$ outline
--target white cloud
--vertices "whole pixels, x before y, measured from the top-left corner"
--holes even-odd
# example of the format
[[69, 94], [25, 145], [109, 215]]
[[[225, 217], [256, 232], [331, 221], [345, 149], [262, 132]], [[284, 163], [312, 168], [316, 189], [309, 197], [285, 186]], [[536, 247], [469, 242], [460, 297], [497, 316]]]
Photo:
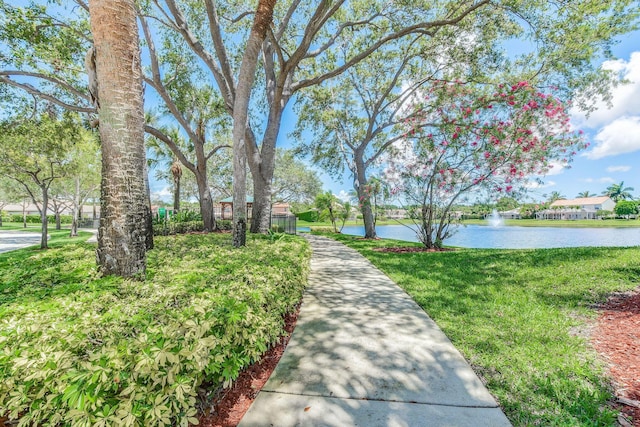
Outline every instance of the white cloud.
[[351, 199], [350, 193], [344, 190], [340, 190], [339, 195], [338, 193], [337, 198], [344, 202], [350, 201]]
[[525, 184], [525, 189], [526, 188], [530, 190], [534, 190], [553, 187], [556, 186], [556, 182], [554, 181], [539, 182], [535, 181], [529, 181], [529, 182]]
[[626, 84], [621, 84], [617, 87], [612, 89], [611, 108], [608, 107], [606, 102], [602, 101], [597, 104], [597, 109], [587, 118], [584, 113], [577, 111], [572, 111], [573, 122], [577, 127], [590, 128], [595, 129], [611, 123], [618, 118], [624, 116], [632, 116], [637, 115], [640, 110], [640, 52], [633, 52], [628, 62], [623, 60], [607, 61], [603, 63], [602, 68], [610, 70], [618, 74], [621, 79], [625, 79], [630, 82]]
[[171, 187], [165, 186], [167, 187], [163, 187], [160, 191], [156, 191], [151, 193], [151, 198], [155, 200], [155, 199], [159, 199], [167, 202], [172, 200], [173, 196], [173, 194], [170, 188]]
[[[590, 159], [599, 159], [605, 157], [640, 151], [640, 116], [632, 117], [626, 116], [616, 120], [602, 128], [594, 138], [596, 142], [595, 147], [591, 150], [582, 155]], [[638, 95], [640, 100], [640, 92]]]
[[630, 166], [611, 166], [606, 169], [608, 173], [609, 172], [611, 173], [616, 172], [626, 172], [632, 169], [631, 168]]
[[567, 165], [564, 163], [555, 161], [551, 161], [553, 162], [550, 162], [550, 166], [549, 171], [544, 175], [546, 176], [550, 176], [562, 174], [565, 170]]
[[591, 178], [587, 178], [580, 181], [582, 181], [588, 183], [613, 183], [617, 181], [610, 177], [602, 177], [597, 179]]

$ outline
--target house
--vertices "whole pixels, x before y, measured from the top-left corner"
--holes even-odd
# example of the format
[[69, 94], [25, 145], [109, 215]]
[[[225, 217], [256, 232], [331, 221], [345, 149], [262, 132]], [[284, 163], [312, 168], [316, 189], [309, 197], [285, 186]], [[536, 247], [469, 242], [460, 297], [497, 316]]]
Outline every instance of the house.
[[521, 219], [520, 208], [516, 208], [510, 210], [498, 212], [499, 216], [504, 219]]
[[[224, 220], [233, 218], [233, 201], [232, 197], [229, 197], [220, 201], [220, 218]], [[274, 203], [272, 206], [272, 216], [286, 216], [291, 214], [291, 206], [287, 203]], [[247, 195], [247, 218], [251, 220], [251, 214], [253, 203], [253, 197]]]
[[609, 196], [601, 196], [596, 197], [556, 200], [552, 203], [548, 209], [536, 213], [536, 219], [542, 219], [570, 220], [591, 219], [598, 219], [598, 211], [613, 211], [615, 207], [615, 203]]
[[[224, 220], [233, 220], [233, 197], [229, 197], [220, 201], [221, 209], [221, 213], [220, 218]], [[247, 195], [246, 200], [246, 215], [248, 219], [250, 219], [252, 210], [253, 201], [253, 197]]]

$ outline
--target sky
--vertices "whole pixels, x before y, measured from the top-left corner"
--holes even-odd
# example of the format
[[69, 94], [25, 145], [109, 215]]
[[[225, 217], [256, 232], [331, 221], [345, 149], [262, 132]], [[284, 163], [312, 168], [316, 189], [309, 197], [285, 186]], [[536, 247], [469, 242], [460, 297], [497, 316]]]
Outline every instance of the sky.
[[[632, 195], [636, 198], [640, 198], [640, 30], [620, 38], [612, 53], [618, 60], [602, 62], [601, 66], [615, 71], [628, 82], [613, 89], [610, 109], [604, 102], [599, 104], [597, 110], [587, 117], [579, 111], [572, 111], [572, 124], [583, 131], [590, 144], [588, 149], [576, 155], [569, 168], [554, 167], [546, 177], [541, 177], [543, 184], [532, 184], [525, 201], [542, 201], [555, 190], [568, 199], [577, 197], [578, 193], [587, 191], [592, 194], [600, 196], [611, 184], [623, 182], [625, 186], [633, 187]], [[351, 177], [345, 175], [342, 179], [330, 176], [317, 168], [312, 167], [321, 178], [324, 188], [344, 199], [353, 188]], [[286, 135], [294, 130], [296, 118], [290, 104], [284, 114], [278, 146], [290, 148], [293, 142]], [[166, 183], [158, 182], [152, 179], [151, 189], [155, 196], [159, 196], [168, 201], [172, 198]]]

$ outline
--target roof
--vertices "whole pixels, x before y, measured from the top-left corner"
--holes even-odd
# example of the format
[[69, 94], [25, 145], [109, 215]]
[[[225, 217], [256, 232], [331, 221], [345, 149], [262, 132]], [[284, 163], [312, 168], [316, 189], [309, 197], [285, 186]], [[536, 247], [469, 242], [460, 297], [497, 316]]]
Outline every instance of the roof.
[[598, 205], [604, 203], [611, 198], [607, 196], [598, 196], [600, 197], [578, 198], [574, 199], [558, 200], [554, 201], [549, 207], [566, 207], [571, 206], [594, 205]]

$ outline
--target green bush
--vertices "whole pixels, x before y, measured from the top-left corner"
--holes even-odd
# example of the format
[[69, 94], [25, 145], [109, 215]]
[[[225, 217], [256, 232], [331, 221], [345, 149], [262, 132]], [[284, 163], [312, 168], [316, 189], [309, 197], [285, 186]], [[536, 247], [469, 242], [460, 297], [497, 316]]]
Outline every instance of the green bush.
[[170, 217], [170, 222], [191, 222], [202, 221], [202, 216], [199, 212], [193, 211], [179, 211]]
[[153, 234], [156, 236], [163, 236], [179, 234], [183, 234], [193, 232], [199, 232], [204, 230], [204, 222], [200, 221], [184, 222], [161, 221], [153, 223]]
[[274, 242], [263, 236], [250, 236], [246, 247], [241, 250], [232, 248], [227, 234], [157, 237], [154, 250], [148, 253], [147, 279], [143, 282], [111, 277], [101, 279], [94, 264], [94, 246], [83, 243], [34, 252], [19, 251], [0, 256], [0, 416], [21, 420], [20, 425], [56, 426], [60, 425], [91, 426], [184, 426], [195, 422], [198, 387], [205, 381], [215, 386], [229, 386], [241, 369], [256, 360], [283, 332], [283, 315], [293, 310], [301, 297], [307, 274], [310, 251], [305, 239], [286, 236]]
[[297, 213], [295, 214], [298, 219], [309, 222], [317, 222], [319, 219], [319, 214], [317, 210], [309, 210], [309, 211]]
[[216, 222], [218, 229], [224, 231], [228, 231], [232, 230], [232, 221], [230, 220], [217, 220]]
[[[23, 214], [12, 214], [7, 216], [3, 216], [3, 221], [22, 223], [23, 221]], [[41, 220], [40, 215], [35, 214], [31, 214], [26, 216], [26, 222], [32, 224], [41, 224]], [[71, 224], [72, 220], [72, 215], [60, 215], [61, 224]], [[48, 215], [48, 224], [55, 224], [55, 215]]]

